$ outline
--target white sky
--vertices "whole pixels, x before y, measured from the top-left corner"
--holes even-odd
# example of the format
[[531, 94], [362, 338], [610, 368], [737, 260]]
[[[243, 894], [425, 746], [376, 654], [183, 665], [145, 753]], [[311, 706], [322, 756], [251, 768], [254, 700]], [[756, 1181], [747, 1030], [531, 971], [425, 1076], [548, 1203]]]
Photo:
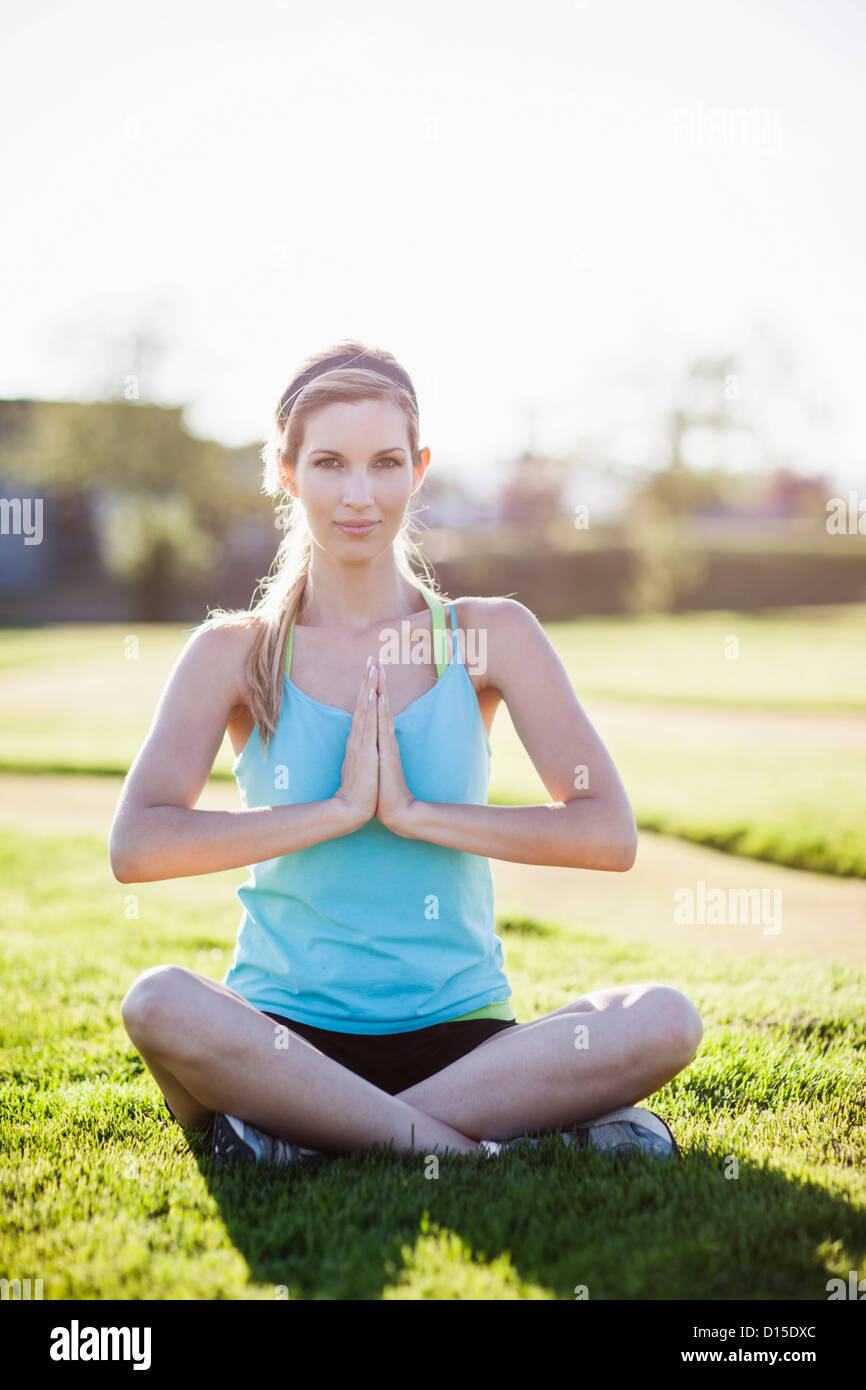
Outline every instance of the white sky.
[[[391, 349], [414, 376], [433, 464], [476, 484], [527, 443], [531, 408], [538, 449], [568, 449], [582, 436], [615, 437], [620, 458], [639, 463], [649, 456], [647, 429], [665, 408], [691, 352], [747, 353], [738, 383], [745, 416], [767, 423], [793, 463], [851, 484], [866, 480], [866, 277], [863, 178], [866, 105], [866, 6], [859, 0], [469, 0], [414, 4], [391, 0], [332, 0], [320, 6], [293, 0], [154, 0], [140, 8], [87, 0], [72, 5], [37, 1], [6, 8], [0, 23], [4, 214], [0, 234], [0, 395], [84, 400], [121, 386], [134, 364], [123, 345], [136, 330], [162, 333], [166, 353], [142, 378], [142, 398], [187, 405], [189, 427], [234, 445], [264, 437], [275, 401], [302, 357], [348, 335]], [[753, 113], [745, 130], [736, 125], [737, 110]], [[791, 357], [790, 379], [773, 345]]]

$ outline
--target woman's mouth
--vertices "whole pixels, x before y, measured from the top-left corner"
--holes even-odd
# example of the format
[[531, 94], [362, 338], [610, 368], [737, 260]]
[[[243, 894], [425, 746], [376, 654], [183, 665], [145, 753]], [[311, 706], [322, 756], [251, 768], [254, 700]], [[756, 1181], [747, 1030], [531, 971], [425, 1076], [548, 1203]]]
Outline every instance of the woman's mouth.
[[351, 536], [358, 537], [369, 535], [379, 523], [378, 521], [369, 521], [371, 522], [346, 523], [336, 522], [335, 524], [346, 534]]

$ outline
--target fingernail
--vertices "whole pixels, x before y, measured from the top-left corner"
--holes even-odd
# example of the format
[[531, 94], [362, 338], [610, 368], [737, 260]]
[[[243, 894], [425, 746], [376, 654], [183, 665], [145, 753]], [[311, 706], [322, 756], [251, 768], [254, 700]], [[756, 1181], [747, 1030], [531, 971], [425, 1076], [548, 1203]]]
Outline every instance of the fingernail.
[[373, 659], [372, 655], [368, 655], [366, 663], [366, 667], [369, 668], [371, 663]]

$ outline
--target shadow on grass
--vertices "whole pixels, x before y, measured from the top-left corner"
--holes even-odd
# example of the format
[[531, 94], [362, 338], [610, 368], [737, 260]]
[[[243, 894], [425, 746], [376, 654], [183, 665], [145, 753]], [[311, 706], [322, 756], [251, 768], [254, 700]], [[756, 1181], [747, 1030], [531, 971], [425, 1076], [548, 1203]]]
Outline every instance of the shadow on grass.
[[187, 1138], [233, 1244], [245, 1259], [260, 1296], [293, 1299], [477, 1299], [828, 1300], [828, 1280], [853, 1268], [866, 1276], [866, 1212], [824, 1188], [740, 1157], [737, 1174], [730, 1153], [703, 1151], [664, 1161], [640, 1154], [609, 1155], [565, 1148], [557, 1134], [545, 1136], [539, 1149], [487, 1159], [464, 1155], [439, 1158], [437, 1178], [429, 1156], [379, 1152], [342, 1155], [314, 1168], [221, 1167], [213, 1162], [204, 1137], [187, 1132]]

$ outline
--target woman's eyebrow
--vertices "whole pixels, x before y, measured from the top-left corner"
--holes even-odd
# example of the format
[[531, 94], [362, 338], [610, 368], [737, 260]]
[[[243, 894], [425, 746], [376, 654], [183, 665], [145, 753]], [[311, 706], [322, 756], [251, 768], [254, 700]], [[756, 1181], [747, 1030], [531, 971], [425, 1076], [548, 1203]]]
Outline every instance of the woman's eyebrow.
[[[315, 449], [310, 452], [309, 457], [312, 457], [318, 454], [326, 454], [332, 457], [343, 459], [344, 457], [340, 452], [334, 449]], [[379, 451], [371, 457], [377, 458], [383, 455], [400, 452], [405, 454], [405, 450], [399, 447], [384, 449]]]

